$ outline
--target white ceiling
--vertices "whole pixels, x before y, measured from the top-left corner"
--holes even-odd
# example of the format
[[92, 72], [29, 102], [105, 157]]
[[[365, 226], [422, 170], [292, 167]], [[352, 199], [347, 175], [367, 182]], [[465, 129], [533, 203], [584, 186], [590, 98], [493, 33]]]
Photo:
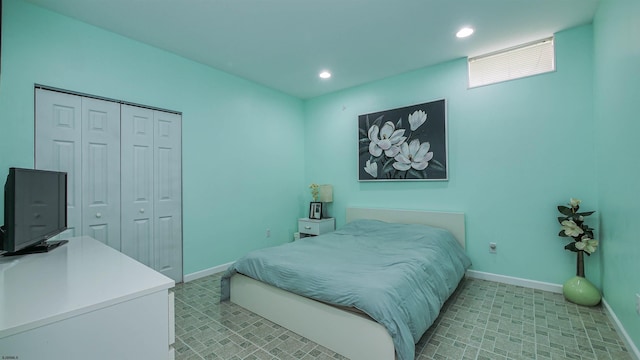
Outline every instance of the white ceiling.
[[[32, 3], [162, 49], [301, 98], [309, 98], [457, 58], [482, 54], [550, 36], [556, 32], [592, 21], [599, 0], [54, 0], [27, 0]], [[465, 39], [457, 39], [454, 34], [463, 25], [470, 25], [476, 29], [475, 34]], [[327, 80], [318, 79], [318, 72], [323, 69], [331, 70], [333, 77]]]

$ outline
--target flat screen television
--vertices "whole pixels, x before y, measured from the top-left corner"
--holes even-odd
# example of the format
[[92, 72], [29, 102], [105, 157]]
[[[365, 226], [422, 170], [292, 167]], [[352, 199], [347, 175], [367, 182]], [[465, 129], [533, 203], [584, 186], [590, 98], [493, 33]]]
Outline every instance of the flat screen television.
[[67, 226], [67, 174], [63, 172], [17, 168], [10, 168], [4, 188], [4, 225], [0, 231], [0, 246], [4, 256], [43, 252], [49, 251], [67, 242], [66, 240], [46, 242], [52, 237], [66, 230]]

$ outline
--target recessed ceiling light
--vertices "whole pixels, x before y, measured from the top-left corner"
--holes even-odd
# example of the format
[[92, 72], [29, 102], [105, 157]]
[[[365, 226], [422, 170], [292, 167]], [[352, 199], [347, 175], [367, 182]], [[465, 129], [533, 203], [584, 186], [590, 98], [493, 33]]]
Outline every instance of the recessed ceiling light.
[[325, 70], [326, 71], [323, 71], [319, 73], [319, 77], [323, 79], [327, 79], [331, 77], [332, 76], [330, 72]]
[[462, 28], [456, 33], [456, 37], [460, 38], [464, 38], [469, 36], [474, 33], [474, 29], [469, 27], [466, 27]]

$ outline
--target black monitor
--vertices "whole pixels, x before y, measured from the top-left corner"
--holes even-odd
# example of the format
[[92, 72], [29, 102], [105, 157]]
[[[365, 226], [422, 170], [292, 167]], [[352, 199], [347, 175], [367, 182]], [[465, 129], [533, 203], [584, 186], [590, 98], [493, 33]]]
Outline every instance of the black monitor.
[[67, 241], [45, 242], [50, 238], [66, 230], [67, 226], [67, 174], [63, 172], [18, 168], [10, 168], [5, 185], [4, 198], [4, 220], [5, 224], [0, 231], [0, 250], [4, 251], [3, 256], [49, 251]]

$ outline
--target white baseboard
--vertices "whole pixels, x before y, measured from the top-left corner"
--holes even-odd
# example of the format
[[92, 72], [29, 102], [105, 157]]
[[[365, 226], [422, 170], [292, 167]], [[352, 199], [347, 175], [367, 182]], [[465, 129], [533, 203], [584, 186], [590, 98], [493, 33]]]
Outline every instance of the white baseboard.
[[[562, 285], [531, 280], [496, 274], [471, 270], [467, 270], [466, 277], [485, 280], [513, 285], [536, 289], [558, 293], [562, 293]], [[608, 316], [609, 316], [625, 344], [631, 356], [636, 360], [640, 360], [640, 352], [631, 339], [612, 309], [603, 297], [602, 302]]]
[[640, 360], [640, 352], [622, 325], [618, 318], [615, 314], [612, 309], [604, 298], [602, 302], [605, 308], [617, 331], [621, 336], [630, 355], [636, 360]]
[[472, 270], [467, 270], [466, 276], [472, 278], [485, 280], [502, 283], [536, 289], [557, 293], [562, 293], [562, 285], [537, 281], [514, 277]]
[[232, 265], [235, 262], [230, 262], [225, 264], [220, 265], [207, 269], [199, 271], [185, 275], [183, 280], [185, 283], [204, 277], [222, 272], [226, 271], [228, 267]]

